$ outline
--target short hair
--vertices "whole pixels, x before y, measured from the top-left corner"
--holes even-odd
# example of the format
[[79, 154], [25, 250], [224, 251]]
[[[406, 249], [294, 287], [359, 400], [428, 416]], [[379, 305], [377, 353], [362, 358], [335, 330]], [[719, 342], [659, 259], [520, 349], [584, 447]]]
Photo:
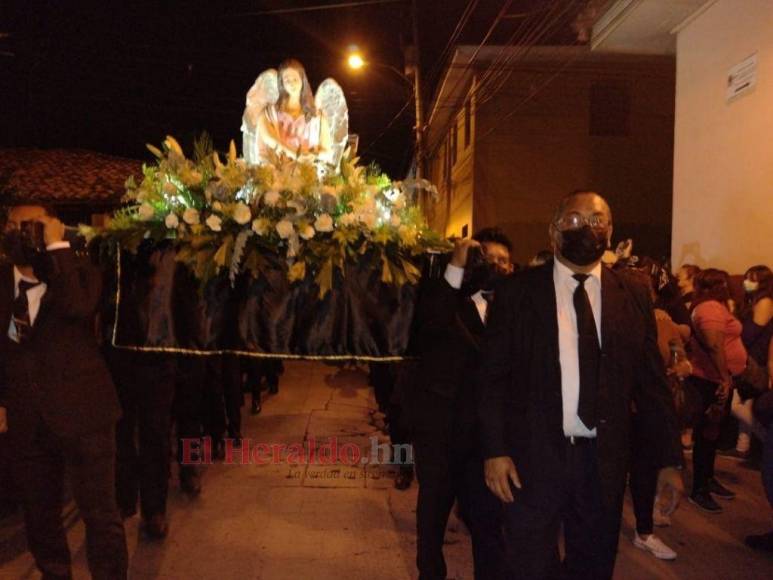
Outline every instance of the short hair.
[[722, 303], [727, 302], [731, 297], [729, 286], [730, 279], [728, 273], [723, 270], [712, 268], [701, 270], [694, 278], [695, 297], [691, 305], [694, 309], [699, 303], [710, 300], [715, 300]]
[[499, 227], [488, 227], [480, 230], [473, 235], [472, 239], [480, 243], [497, 243], [507, 248], [508, 252], [512, 253], [512, 243], [505, 233]]
[[612, 223], [612, 213], [609, 205], [605, 198], [598, 193], [590, 189], [577, 189], [565, 195], [559, 200], [558, 205], [555, 209], [551, 223], [556, 223], [562, 216], [565, 211], [567, 206], [573, 199], [582, 195], [593, 195], [599, 197], [603, 202], [608, 214], [610, 223]]

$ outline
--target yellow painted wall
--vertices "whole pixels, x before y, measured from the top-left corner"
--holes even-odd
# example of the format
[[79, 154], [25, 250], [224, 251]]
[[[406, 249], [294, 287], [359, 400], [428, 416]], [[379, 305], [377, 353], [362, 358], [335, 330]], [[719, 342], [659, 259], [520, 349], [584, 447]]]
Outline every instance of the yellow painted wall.
[[[679, 32], [677, 38], [677, 97], [676, 101], [672, 254], [674, 266], [689, 262], [726, 269], [734, 273], [741, 273], [751, 265], [762, 263], [773, 265], [773, 0], [718, 0]], [[756, 90], [731, 102], [726, 102], [726, 84], [729, 69], [756, 51], [759, 56]]]

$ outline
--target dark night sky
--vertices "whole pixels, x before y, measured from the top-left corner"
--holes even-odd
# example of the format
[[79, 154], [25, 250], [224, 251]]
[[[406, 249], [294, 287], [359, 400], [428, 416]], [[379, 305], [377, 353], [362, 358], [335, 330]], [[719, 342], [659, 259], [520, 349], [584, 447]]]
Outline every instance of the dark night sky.
[[[377, 140], [391, 120], [411, 96], [409, 87], [388, 71], [374, 67], [355, 77], [342, 67], [342, 53], [350, 43], [364, 47], [370, 59], [403, 69], [403, 48], [411, 39], [409, 2], [279, 15], [255, 15], [263, 10], [337, 3], [341, 0], [194, 2], [190, 1], [75, 1], [6, 0], [0, 10], [0, 37], [0, 146], [78, 147], [143, 159], [147, 158], [144, 143], [160, 143], [166, 133], [176, 135], [186, 148], [203, 129], [213, 135], [216, 147], [223, 150], [232, 137], [240, 145], [240, 122], [246, 92], [262, 69], [276, 67], [282, 59], [293, 55], [304, 63], [314, 86], [329, 75], [341, 83], [350, 107], [350, 130], [360, 134], [360, 150], [366, 161], [375, 160], [394, 175], [405, 172], [411, 154], [413, 105]], [[423, 72], [431, 82], [439, 55], [469, 0], [418, 0]], [[481, 0], [461, 37], [461, 42], [479, 42], [505, 0]], [[553, 0], [513, 0], [510, 13], [540, 9]], [[498, 25], [490, 44], [507, 37], [515, 20]], [[553, 41], [571, 41], [565, 31]], [[433, 86], [428, 82], [426, 94], [429, 98]]]

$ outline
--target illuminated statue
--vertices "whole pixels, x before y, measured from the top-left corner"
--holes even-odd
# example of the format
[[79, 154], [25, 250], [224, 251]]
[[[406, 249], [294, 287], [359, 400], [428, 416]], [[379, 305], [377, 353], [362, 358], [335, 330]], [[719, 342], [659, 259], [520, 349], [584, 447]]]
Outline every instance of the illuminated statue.
[[304, 68], [300, 62], [291, 59], [283, 62], [278, 70], [270, 69], [261, 73], [247, 94], [242, 126], [243, 138], [243, 154], [249, 164], [259, 164], [268, 160], [270, 152], [301, 160], [319, 162], [337, 167], [347, 145], [348, 133], [348, 111], [343, 91], [335, 81], [329, 78], [322, 82], [314, 96]]

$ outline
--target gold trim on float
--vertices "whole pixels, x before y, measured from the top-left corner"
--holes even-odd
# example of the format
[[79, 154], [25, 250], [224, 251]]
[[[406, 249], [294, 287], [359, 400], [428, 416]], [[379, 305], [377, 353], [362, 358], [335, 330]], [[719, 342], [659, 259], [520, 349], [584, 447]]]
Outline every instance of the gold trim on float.
[[117, 277], [115, 299], [116, 304], [111, 346], [116, 349], [140, 352], [168, 353], [201, 356], [231, 355], [258, 358], [320, 361], [346, 361], [369, 362], [399, 362], [410, 359], [413, 357], [392, 356], [384, 357], [345, 355], [308, 355], [265, 353], [231, 349], [205, 350], [189, 349], [174, 347], [152, 347], [121, 345], [117, 344], [117, 339], [121, 292], [121, 247], [117, 244], [116, 262], [116, 273]]

